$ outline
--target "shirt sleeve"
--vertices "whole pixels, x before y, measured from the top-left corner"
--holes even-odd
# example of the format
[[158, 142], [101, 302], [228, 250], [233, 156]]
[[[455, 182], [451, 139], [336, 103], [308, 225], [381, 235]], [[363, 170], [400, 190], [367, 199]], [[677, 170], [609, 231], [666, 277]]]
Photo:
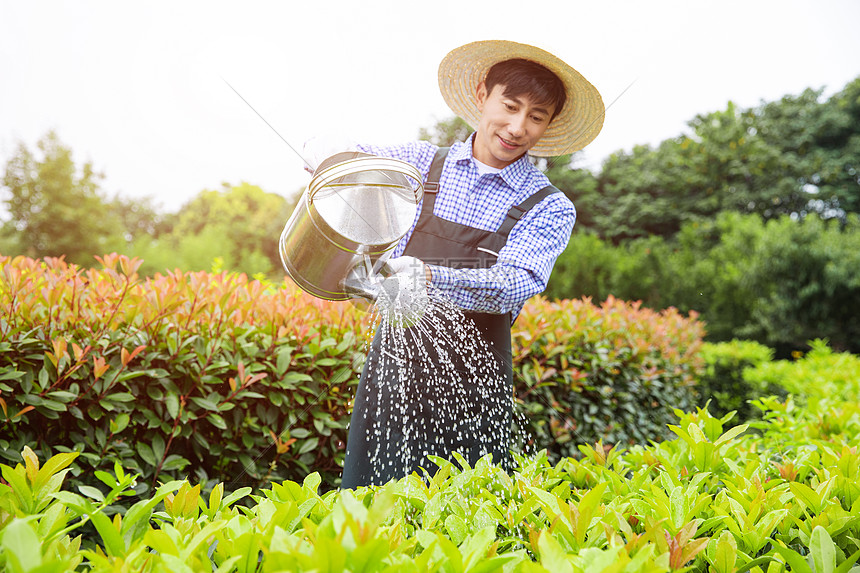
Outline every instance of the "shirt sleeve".
[[529, 298], [545, 290], [552, 268], [557, 258], [566, 247], [575, 224], [576, 212], [572, 203], [563, 196], [550, 196], [532, 209], [513, 228], [496, 264], [486, 269], [456, 269], [431, 265], [432, 286], [448, 295], [463, 310], [501, 314], [508, 312], [516, 313]]
[[409, 163], [416, 167], [421, 174], [426, 177], [433, 159], [437, 150], [437, 146], [425, 141], [414, 141], [399, 145], [387, 146], [382, 146], [366, 144], [359, 144], [355, 146], [356, 150], [366, 153], [388, 158], [395, 159]]

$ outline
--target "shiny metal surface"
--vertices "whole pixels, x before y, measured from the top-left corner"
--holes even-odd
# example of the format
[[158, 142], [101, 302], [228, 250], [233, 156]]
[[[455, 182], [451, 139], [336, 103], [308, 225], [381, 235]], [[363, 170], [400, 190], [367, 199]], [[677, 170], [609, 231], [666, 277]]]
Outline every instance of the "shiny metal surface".
[[369, 257], [371, 264], [391, 251], [413, 223], [423, 191], [420, 173], [411, 165], [401, 161], [362, 154], [345, 154], [351, 157], [340, 161], [325, 161], [314, 175], [282, 233], [279, 242], [280, 255], [286, 272], [299, 287], [317, 297], [329, 300], [345, 300], [356, 295], [355, 289], [344, 285], [345, 279], [357, 265], [366, 265]]

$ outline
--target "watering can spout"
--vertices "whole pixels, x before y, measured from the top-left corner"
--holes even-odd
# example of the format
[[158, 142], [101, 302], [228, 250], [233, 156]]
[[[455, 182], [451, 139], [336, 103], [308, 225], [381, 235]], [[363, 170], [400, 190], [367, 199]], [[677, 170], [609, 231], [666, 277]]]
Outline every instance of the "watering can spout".
[[368, 269], [366, 262], [358, 262], [348, 273], [340, 283], [340, 288], [351, 298], [355, 298], [359, 297], [367, 300], [373, 303], [378, 299], [379, 295], [380, 284], [382, 277], [373, 273], [373, 271]]
[[349, 277], [341, 283], [344, 292], [354, 298], [358, 297], [363, 298], [371, 302], [375, 302], [377, 300], [379, 293], [378, 288], [375, 284], [371, 283], [364, 279], [360, 279], [353, 277]]

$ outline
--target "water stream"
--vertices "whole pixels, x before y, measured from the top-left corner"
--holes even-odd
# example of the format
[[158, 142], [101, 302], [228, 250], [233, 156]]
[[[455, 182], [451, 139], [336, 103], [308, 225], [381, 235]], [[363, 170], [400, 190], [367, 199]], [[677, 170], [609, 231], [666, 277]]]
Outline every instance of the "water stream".
[[390, 277], [371, 309], [374, 331], [371, 368], [375, 394], [378, 398], [366, 413], [371, 444], [376, 444], [376, 450], [370, 452], [372, 466], [376, 475], [406, 475], [421, 466], [433, 474], [436, 468], [427, 455], [451, 459], [451, 449], [457, 450], [472, 463], [487, 453], [494, 453], [494, 462], [509, 450], [527, 452], [528, 439], [522, 431], [512, 432], [512, 427], [525, 428], [522, 418], [513, 424], [513, 388], [499, 367], [499, 360], [481, 336], [476, 325], [444, 294], [436, 289], [412, 288], [408, 281], [392, 283]]

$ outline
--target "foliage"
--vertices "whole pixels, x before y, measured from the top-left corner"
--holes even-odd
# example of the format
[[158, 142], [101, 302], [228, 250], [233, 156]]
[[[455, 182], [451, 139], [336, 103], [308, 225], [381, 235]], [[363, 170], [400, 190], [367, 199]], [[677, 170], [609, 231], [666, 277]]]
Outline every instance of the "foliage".
[[764, 361], [743, 373], [743, 378], [748, 384], [760, 387], [779, 387], [803, 401], [806, 409], [814, 414], [824, 413], [834, 401], [845, 401], [860, 402], [860, 357], [854, 354], [834, 352], [825, 340], [813, 340], [811, 344], [811, 350], [803, 356], [798, 352], [794, 355], [794, 360]]
[[[586, 227], [616, 244], [624, 240], [652, 235], [671, 238], [687, 223], [702, 219], [711, 219], [723, 212], [754, 213], [766, 219], [790, 215], [800, 217], [815, 215], [824, 219], [843, 219], [846, 213], [857, 213], [860, 208], [860, 97], [860, 77], [826, 101], [821, 100], [822, 90], [806, 90], [801, 94], [742, 110], [729, 101], [725, 110], [698, 115], [688, 123], [691, 132], [662, 142], [655, 147], [644, 145], [614, 154], [605, 161], [597, 175], [596, 190], [586, 186], [585, 201], [580, 209], [589, 211]], [[577, 194], [562, 183], [569, 196]]]
[[[118, 497], [129, 495], [134, 478], [120, 466], [99, 474], [100, 487], [79, 488], [79, 494], [62, 487], [74, 454], [58, 454], [41, 464], [33, 450], [23, 449], [20, 463], [0, 467], [6, 485], [0, 484], [0, 562], [10, 571], [64, 571], [86, 568], [90, 571], [372, 571], [667, 572], [791, 571], [846, 573], [860, 572], [860, 465], [857, 403], [844, 403], [855, 424], [839, 433], [800, 442], [771, 441], [771, 437], [801, 434], [807, 423], [784, 410], [788, 404], [776, 403], [765, 414], [760, 436], [701, 411], [678, 414], [677, 439], [625, 451], [580, 446], [590, 454], [581, 460], [566, 458], [553, 466], [544, 454], [520, 459], [510, 475], [482, 459], [474, 467], [438, 460], [440, 470], [428, 481], [415, 474], [384, 486], [319, 494], [320, 476], [314, 472], [300, 481], [277, 482], [253, 496], [248, 488], [232, 492], [219, 483], [207, 494], [187, 481], [170, 481], [111, 519], [107, 510]], [[86, 521], [96, 526], [92, 538], [79, 535]]]
[[461, 118], [454, 116], [447, 119], [441, 120], [429, 129], [420, 128], [418, 138], [421, 140], [425, 140], [441, 147], [448, 147], [459, 141], [464, 141], [473, 131], [469, 125]]
[[752, 420], [760, 411], [751, 405], [750, 401], [766, 396], [787, 394], [781, 385], [748, 379], [745, 374], [748, 370], [770, 362], [773, 357], [773, 350], [754, 341], [733, 340], [725, 343], [706, 343], [702, 345], [701, 356], [706, 366], [696, 386], [699, 407], [706, 408], [717, 417], [722, 417], [732, 411], [736, 412], [736, 418], [742, 421]]
[[553, 459], [578, 454], [576, 443], [601, 441], [611, 444], [643, 443], [666, 436], [665, 426], [674, 419], [674, 408], [691, 408], [694, 401], [692, 387], [702, 367], [698, 354], [702, 335], [700, 324], [672, 309], [659, 313], [611, 298], [598, 307], [585, 300], [565, 300], [549, 303], [542, 301], [527, 303], [513, 330], [516, 389], [539, 448], [547, 449]]
[[[328, 488], [338, 484], [351, 399], [363, 361], [369, 318], [349, 304], [323, 302], [286, 285], [277, 288], [238, 274], [196, 272], [159, 274], [143, 281], [136, 273], [141, 261], [113, 254], [102, 258], [103, 268], [85, 270], [56, 259], [0, 258], [0, 437], [0, 454], [20, 451], [26, 444], [43, 457], [74, 450], [81, 454], [72, 467], [74, 477], [87, 482], [96, 470], [107, 471], [115, 459], [141, 477], [137, 489], [143, 493], [160, 480], [192, 474], [201, 481], [226, 479], [233, 485], [258, 485], [319, 471]], [[517, 321], [514, 343], [516, 390], [535, 436], [534, 449], [548, 448], [555, 457], [575, 452], [574, 440], [624, 442], [661, 438], [666, 429], [655, 425], [672, 413], [668, 408], [690, 404], [690, 386], [699, 364], [695, 355], [701, 325], [672, 312], [656, 313], [617, 301], [597, 307], [584, 300], [557, 304], [535, 299]], [[657, 423], [641, 418], [645, 413], [655, 416]]]
[[291, 212], [291, 204], [279, 195], [266, 192], [256, 186], [243, 183], [237, 186], [226, 185], [220, 190], [203, 190], [173, 217], [169, 231], [162, 233], [155, 240], [143, 238], [129, 249], [130, 254], [143, 258], [145, 262], [140, 272], [147, 275], [174, 269], [197, 271], [210, 269], [213, 261], [218, 259], [223, 268], [253, 276], [274, 276], [281, 265], [277, 239]]
[[836, 349], [860, 352], [860, 326], [853, 317], [860, 315], [860, 217], [848, 215], [843, 223], [810, 217], [798, 221], [785, 216], [765, 222], [758, 216], [723, 213], [713, 221], [695, 221], [685, 224], [672, 242], [651, 236], [616, 246], [591, 234], [576, 233], [558, 260], [545, 295], [552, 298], [574, 298], [585, 295], [601, 300], [611, 295], [626, 300], [641, 300], [644, 306], [657, 309], [673, 306], [684, 312], [698, 311], [707, 325], [709, 341], [726, 341], [736, 337], [753, 340], [776, 349], [778, 357], [806, 347], [807, 340], [826, 337]]
[[189, 464], [199, 479], [231, 479], [235, 484], [258, 483], [319, 469], [330, 483], [340, 471], [348, 395], [360, 366], [359, 317], [340, 306], [301, 296], [292, 289], [268, 289], [261, 283], [236, 274], [172, 273], [142, 280], [135, 274], [140, 261], [114, 255], [103, 257], [103, 270], [83, 270], [58, 260], [2, 259], [0, 303], [4, 309], [0, 327], [0, 404], [4, 418], [0, 453], [19, 451], [26, 443], [38, 451], [50, 447], [83, 453], [72, 470], [82, 479], [116, 459], [142, 477], [141, 492], [166, 475], [185, 475]]
[[7, 238], [4, 247], [12, 249], [8, 254], [25, 254], [36, 257], [65, 255], [69, 261], [89, 265], [94, 253], [108, 252], [122, 247], [122, 231], [119, 219], [104, 215], [107, 203], [99, 187], [99, 176], [88, 161], [79, 169], [74, 163], [71, 151], [63, 145], [55, 133], [50, 132], [37, 143], [38, 156], [20, 144], [16, 152], [7, 162], [2, 184], [7, 190], [6, 208], [12, 220], [3, 222], [3, 233]]

